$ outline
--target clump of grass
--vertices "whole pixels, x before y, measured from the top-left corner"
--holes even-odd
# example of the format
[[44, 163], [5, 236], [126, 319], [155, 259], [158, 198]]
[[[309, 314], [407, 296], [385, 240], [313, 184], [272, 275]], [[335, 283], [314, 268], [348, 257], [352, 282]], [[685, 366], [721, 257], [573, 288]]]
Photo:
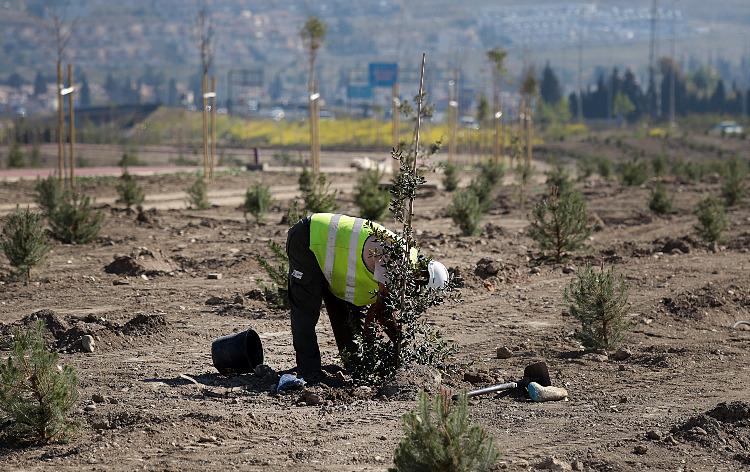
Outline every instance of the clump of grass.
[[305, 168], [299, 178], [299, 186], [305, 206], [305, 210], [310, 213], [324, 213], [336, 211], [337, 206], [336, 201], [337, 191], [331, 189], [331, 184], [325, 175], [321, 173], [316, 176]]
[[19, 143], [15, 140], [10, 147], [8, 152], [7, 163], [7, 168], [21, 168], [25, 167], [25, 162], [24, 155]]
[[554, 191], [549, 195], [536, 204], [532, 212], [532, 219], [528, 234], [537, 244], [543, 253], [552, 249], [554, 257], [559, 263], [565, 254], [579, 248], [590, 234], [592, 229], [588, 226], [586, 203], [581, 193], [575, 190], [571, 190], [560, 194]]
[[443, 177], [442, 182], [444, 187], [446, 191], [451, 192], [455, 191], [458, 187], [459, 181], [459, 171], [458, 166], [452, 163], [445, 163], [443, 166]]
[[94, 240], [98, 235], [104, 220], [104, 215], [100, 210], [93, 210], [90, 197], [76, 192], [65, 192], [61, 202], [49, 217], [50, 229], [54, 238], [64, 243], [73, 244], [85, 244]]
[[529, 183], [534, 174], [534, 169], [533, 165], [525, 160], [521, 160], [516, 167], [516, 173], [518, 177], [519, 185], [519, 195], [520, 205], [523, 209], [526, 204], [526, 192]]
[[307, 167], [304, 167], [298, 179], [298, 183], [300, 191], [303, 195], [307, 192], [309, 192], [312, 187], [313, 181], [314, 181], [313, 174]]
[[505, 166], [501, 163], [490, 161], [489, 161], [479, 164], [478, 169], [479, 169], [479, 173], [492, 187], [500, 183], [505, 174]]
[[459, 395], [458, 401], [454, 403], [447, 391], [442, 391], [431, 399], [424, 391], [420, 395], [417, 409], [404, 415], [404, 435], [394, 452], [394, 467], [388, 472], [482, 472], [490, 470], [500, 457], [492, 438], [481, 426], [471, 424], [468, 414], [468, 402], [465, 394]]
[[651, 162], [651, 166], [654, 176], [659, 177], [664, 176], [667, 170], [668, 164], [666, 156], [662, 154], [657, 155], [652, 157]]
[[359, 207], [361, 216], [370, 220], [379, 220], [385, 213], [388, 209], [390, 204], [390, 193], [388, 189], [381, 186], [379, 181], [383, 178], [383, 173], [377, 170], [367, 170], [359, 176], [358, 181], [357, 191], [355, 195], [355, 203]]
[[192, 185], [185, 190], [188, 196], [188, 203], [191, 209], [204, 210], [210, 208], [210, 203], [207, 194], [207, 185], [202, 176], [198, 175]]
[[613, 172], [613, 168], [611, 160], [605, 157], [600, 157], [596, 162], [597, 172], [603, 179], [608, 180], [611, 178]]
[[580, 181], [584, 181], [591, 177], [595, 173], [597, 169], [597, 162], [595, 158], [591, 156], [587, 155], [578, 159], [576, 163], [577, 169], [577, 179]]
[[58, 367], [58, 354], [47, 351], [42, 333], [43, 327], [41, 320], [34, 329], [15, 329], [8, 359], [0, 364], [0, 419], [6, 420], [2, 434], [21, 442], [49, 442], [67, 439], [77, 426], [68, 417], [78, 397], [76, 372], [70, 366]]
[[269, 247], [271, 254], [271, 258], [255, 255], [256, 260], [266, 273], [270, 280], [270, 285], [262, 285], [261, 287], [267, 304], [274, 308], [285, 309], [289, 307], [288, 286], [287, 287], [288, 280], [289, 264], [288, 257], [284, 249], [277, 243], [273, 241], [269, 241]]
[[290, 226], [296, 223], [307, 215], [303, 207], [297, 199], [291, 201], [284, 214], [281, 223], [286, 224]]
[[492, 194], [493, 184], [480, 174], [474, 178], [473, 178], [468, 187], [467, 190], [472, 193], [477, 197], [483, 213], [489, 209], [490, 202], [490, 198]]
[[713, 196], [708, 196], [697, 204], [694, 213], [698, 220], [695, 228], [699, 236], [708, 243], [712, 243], [721, 241], [724, 231], [728, 228], [728, 220], [725, 208], [721, 201]]
[[672, 197], [668, 194], [664, 185], [660, 182], [658, 182], [651, 191], [648, 203], [649, 210], [658, 215], [664, 215], [672, 212]]
[[273, 201], [270, 189], [270, 187], [261, 183], [255, 183], [253, 186], [247, 189], [243, 206], [243, 214], [246, 222], [248, 213], [254, 216], [257, 223], [262, 223], [263, 219], [270, 209]]
[[636, 159], [635, 160], [624, 162], [619, 165], [618, 169], [622, 184], [628, 186], [640, 186], [647, 181], [649, 174], [646, 162]]
[[483, 208], [479, 198], [472, 189], [465, 189], [454, 193], [452, 202], [448, 209], [448, 214], [451, 218], [454, 224], [459, 227], [463, 236], [472, 236], [478, 234], [481, 221], [484, 214]]
[[124, 170], [116, 187], [118, 195], [117, 203], [124, 203], [128, 209], [142, 204], [145, 199], [145, 193], [143, 188], [138, 183], [134, 176], [130, 175], [127, 170]]
[[631, 326], [627, 319], [628, 299], [628, 291], [623, 277], [614, 275], [611, 269], [607, 271], [602, 270], [597, 272], [591, 266], [587, 266], [577, 272], [575, 279], [564, 290], [564, 301], [570, 305], [570, 314], [581, 323], [581, 329], [575, 334], [587, 350], [610, 350], [616, 348], [621, 342], [625, 334]]
[[732, 207], [739, 203], [744, 197], [746, 193], [746, 182], [748, 173], [746, 163], [735, 156], [727, 162], [721, 192], [724, 202], [727, 207]]
[[705, 167], [698, 163], [690, 161], [685, 161], [681, 159], [674, 160], [672, 167], [672, 173], [681, 183], [693, 183], [702, 180], [705, 174]]
[[118, 166], [124, 169], [128, 167], [141, 165], [141, 163], [138, 157], [137, 150], [134, 148], [129, 148], [124, 150], [119, 161], [118, 162]]
[[550, 192], [556, 192], [559, 194], [565, 193], [573, 188], [573, 183], [571, 182], [569, 174], [565, 168], [561, 164], [556, 164], [546, 174], [546, 184]]
[[63, 196], [63, 190], [60, 181], [57, 177], [51, 175], [44, 179], [37, 178], [35, 186], [36, 195], [35, 196], [35, 201], [44, 215], [48, 216], [53, 213]]
[[30, 278], [32, 268], [43, 262], [49, 250], [48, 237], [43, 224], [44, 218], [42, 214], [31, 211], [27, 208], [23, 210], [18, 208], [6, 218], [0, 236], [0, 246], [11, 264], [16, 270], [18, 276], [27, 282]]

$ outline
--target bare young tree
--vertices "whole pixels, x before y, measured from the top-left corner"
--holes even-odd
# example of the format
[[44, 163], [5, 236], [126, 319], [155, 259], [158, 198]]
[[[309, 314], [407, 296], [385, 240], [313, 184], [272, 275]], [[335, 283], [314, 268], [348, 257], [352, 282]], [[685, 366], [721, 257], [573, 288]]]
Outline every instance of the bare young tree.
[[208, 98], [206, 94], [208, 90], [208, 73], [213, 63], [214, 55], [214, 31], [213, 22], [208, 4], [208, 0], [199, 0], [198, 10], [196, 22], [194, 28], [194, 34], [199, 52], [201, 64], [201, 87], [203, 138], [203, 156], [204, 178], [208, 178], [212, 171], [213, 163], [209, 162], [208, 123], [207, 108], [208, 110]]
[[56, 58], [56, 65], [57, 83], [56, 90], [57, 112], [57, 122], [58, 160], [57, 165], [58, 169], [58, 178], [61, 182], [65, 177], [64, 122], [63, 98], [61, 93], [63, 86], [63, 72], [62, 67], [64, 56], [75, 26], [77, 22], [77, 18], [69, 20], [65, 20], [63, 13], [65, 7], [57, 3], [57, 5], [48, 7], [46, 11], [49, 18], [47, 27], [50, 32], [54, 42], [54, 47]]
[[315, 64], [318, 52], [324, 40], [327, 28], [325, 23], [315, 16], [310, 16], [300, 31], [300, 36], [308, 51], [309, 61], [309, 71], [308, 84], [310, 115], [310, 127], [311, 157], [313, 172], [316, 176], [318, 174], [320, 165], [320, 158], [319, 156], [320, 144], [318, 140], [319, 135], [317, 127], [318, 121], [318, 109], [319, 97], [317, 96], [317, 83], [315, 79]]
[[502, 110], [501, 93], [501, 88], [502, 80], [507, 72], [505, 64], [507, 57], [507, 51], [499, 47], [487, 51], [487, 57], [492, 67], [493, 89], [494, 125], [494, 134], [493, 157], [496, 164], [503, 153], [504, 141], [505, 137], [501, 133]]
[[533, 103], [532, 103], [538, 92], [538, 82], [533, 66], [529, 66], [526, 70], [521, 84], [520, 93], [523, 104], [521, 108], [526, 130], [526, 165], [530, 165], [532, 160], [532, 150], [533, 128], [532, 113]]

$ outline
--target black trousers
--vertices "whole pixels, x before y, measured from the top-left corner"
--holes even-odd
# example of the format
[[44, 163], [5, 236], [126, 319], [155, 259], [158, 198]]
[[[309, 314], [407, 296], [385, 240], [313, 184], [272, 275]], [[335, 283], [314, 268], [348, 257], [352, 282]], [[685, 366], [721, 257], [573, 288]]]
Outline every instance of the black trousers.
[[320, 314], [322, 302], [324, 301], [339, 352], [354, 349], [354, 335], [360, 331], [364, 316], [363, 309], [338, 298], [331, 293], [328, 283], [310, 247], [310, 217], [299, 221], [289, 229], [286, 250], [289, 260], [288, 291], [291, 308], [291, 327], [297, 365], [301, 372], [318, 372], [321, 368], [321, 357], [315, 330]]

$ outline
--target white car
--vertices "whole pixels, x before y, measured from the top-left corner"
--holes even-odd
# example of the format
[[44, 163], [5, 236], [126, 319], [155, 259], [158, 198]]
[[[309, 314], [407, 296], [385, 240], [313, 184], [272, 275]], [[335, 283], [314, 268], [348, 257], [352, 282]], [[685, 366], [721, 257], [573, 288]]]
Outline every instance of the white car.
[[718, 124], [712, 129], [712, 134], [715, 134], [723, 136], [737, 136], [742, 135], [744, 131], [743, 127], [734, 121], [723, 121]]

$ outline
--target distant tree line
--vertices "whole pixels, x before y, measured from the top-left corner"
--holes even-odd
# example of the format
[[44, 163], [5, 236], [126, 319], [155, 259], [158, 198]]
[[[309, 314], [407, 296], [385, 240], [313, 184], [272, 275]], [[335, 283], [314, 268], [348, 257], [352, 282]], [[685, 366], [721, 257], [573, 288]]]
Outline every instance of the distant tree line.
[[[630, 68], [623, 73], [616, 67], [609, 74], [601, 73], [595, 85], [586, 87], [581, 93], [583, 118], [588, 119], [616, 119], [634, 122], [649, 115], [666, 118], [669, 116], [673, 86], [675, 116], [709, 113], [728, 115], [740, 115], [745, 110], [750, 110], [750, 90], [744, 90], [734, 83], [729, 87], [716, 70], [707, 66], [698, 67], [694, 72], [686, 73], [676, 64], [667, 58], [660, 60], [659, 69], [661, 79], [658, 84], [650, 83], [644, 89]], [[557, 105], [562, 101], [563, 91], [554, 69], [548, 63], [542, 71], [540, 82], [540, 97], [546, 105]], [[570, 116], [577, 120], [579, 93], [575, 91], [568, 95], [568, 105]]]
[[[735, 82], [728, 83], [719, 69], [705, 65], [691, 64], [692, 72], [687, 72], [667, 57], [660, 60], [654, 83], [642, 84], [630, 68], [622, 72], [617, 66], [610, 72], [600, 72], [595, 84], [588, 84], [581, 93], [583, 119], [612, 119], [621, 121], [634, 122], [649, 115], [665, 118], [669, 117], [672, 92], [674, 86], [674, 104], [676, 116], [707, 113], [729, 115], [737, 115], [750, 110], [750, 89], [744, 89]], [[182, 104], [185, 98], [181, 92], [185, 88], [193, 92], [194, 98], [200, 98], [200, 74], [192, 74], [179, 91], [177, 81], [173, 78], [169, 79], [161, 72], [148, 68], [140, 77], [134, 78], [128, 75], [108, 73], [103, 84], [104, 102], [121, 104], [160, 103], [175, 106]], [[539, 93], [542, 103], [556, 114], [578, 120], [578, 90], [569, 93], [566, 100], [564, 89], [554, 68], [548, 63], [543, 69], [539, 78]], [[104, 103], [93, 103], [92, 94], [87, 76], [82, 70], [76, 70], [77, 99], [82, 107]], [[37, 72], [33, 82], [33, 92], [36, 97], [47, 93], [49, 86], [54, 83], [54, 76]], [[272, 100], [277, 100], [284, 92], [284, 83], [279, 73], [269, 81], [269, 94]], [[477, 121], [484, 122], [489, 118], [487, 97], [481, 96], [477, 105]], [[17, 89], [28, 83], [20, 74], [14, 72], [2, 82]], [[144, 86], [149, 87], [149, 99], [144, 99]]]

